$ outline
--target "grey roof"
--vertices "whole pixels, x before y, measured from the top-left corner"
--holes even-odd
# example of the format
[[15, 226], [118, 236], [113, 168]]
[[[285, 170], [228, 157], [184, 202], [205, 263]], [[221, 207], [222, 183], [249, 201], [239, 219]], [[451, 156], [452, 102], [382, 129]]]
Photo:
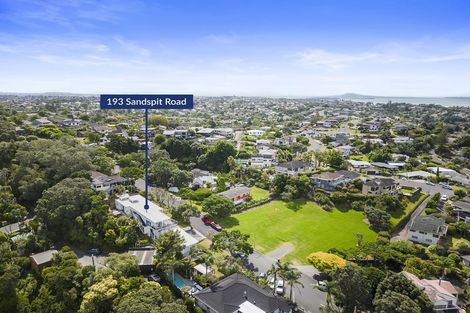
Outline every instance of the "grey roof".
[[203, 170], [196, 168], [192, 170], [191, 171], [192, 177], [195, 178], [203, 176], [209, 176], [212, 174], [209, 171]]
[[51, 261], [54, 254], [58, 252], [57, 250], [48, 250], [43, 252], [31, 255], [30, 257], [35, 261], [35, 263], [39, 265], [47, 263]]
[[456, 201], [452, 204], [453, 208], [458, 210], [460, 211], [469, 212], [470, 214], [470, 202], [464, 201], [466, 199], [462, 199], [457, 201]]
[[438, 235], [440, 231], [440, 228], [446, 225], [445, 221], [441, 219], [431, 215], [429, 216], [418, 216], [412, 224], [409, 230], [427, 233], [431, 233], [435, 235]]
[[463, 259], [470, 262], [470, 255], [463, 255], [462, 258]]
[[308, 167], [311, 167], [311, 164], [308, 162], [301, 161], [297, 160], [292, 160], [294, 161], [291, 161], [283, 163], [280, 163], [276, 166], [286, 168], [291, 170], [296, 169]]
[[314, 178], [326, 180], [348, 179], [354, 179], [360, 176], [360, 175], [356, 173], [343, 170], [338, 170], [340, 171], [330, 172], [324, 172], [317, 174], [313, 175], [312, 178]]
[[127, 180], [119, 176], [109, 176], [103, 173], [95, 171], [90, 171], [92, 182], [94, 184], [116, 184], [123, 183]]
[[241, 186], [239, 187], [235, 187], [220, 193], [218, 194], [220, 195], [228, 198], [231, 199], [241, 194], [251, 193], [250, 192], [250, 188], [249, 188], [245, 186]]
[[241, 274], [235, 273], [223, 279], [217, 283], [206, 288], [193, 295], [198, 301], [210, 306], [211, 310], [220, 313], [232, 313], [237, 311], [243, 302], [248, 301], [266, 312], [271, 313], [276, 311], [287, 312], [291, 311], [291, 306], [283, 299], [273, 295], [270, 291], [264, 289]]
[[374, 178], [374, 179], [364, 182], [365, 185], [370, 186], [378, 187], [379, 186], [385, 187], [394, 185], [395, 184], [396, 184], [395, 180], [390, 178]]
[[2, 232], [6, 234], [10, 234], [20, 230], [21, 224], [19, 223], [13, 223], [0, 228], [0, 232]]
[[384, 168], [394, 170], [398, 169], [398, 167], [394, 165], [391, 165], [387, 163], [379, 162], [372, 162], [371, 164], [375, 166], [380, 168]]
[[137, 259], [139, 265], [153, 265], [153, 257], [155, 253], [155, 249], [132, 249], [128, 251], [129, 254], [134, 255]]

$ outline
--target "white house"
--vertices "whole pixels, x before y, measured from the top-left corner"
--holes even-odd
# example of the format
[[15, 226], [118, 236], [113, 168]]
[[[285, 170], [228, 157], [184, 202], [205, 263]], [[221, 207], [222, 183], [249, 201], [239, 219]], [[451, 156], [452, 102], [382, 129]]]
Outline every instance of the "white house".
[[409, 137], [405, 136], [399, 136], [392, 138], [392, 139], [395, 144], [401, 144], [412, 143], [413, 141], [413, 139]]
[[458, 299], [458, 292], [451, 282], [441, 279], [435, 279], [431, 280], [425, 279], [420, 279], [416, 276], [408, 272], [403, 271], [402, 274], [418, 288], [424, 292], [432, 302], [437, 313], [466, 312], [457, 305]]
[[264, 135], [265, 131], [258, 129], [254, 129], [256, 130], [248, 130], [246, 131], [248, 135], [253, 136], [259, 137], [260, 136]]
[[418, 243], [427, 244], [427, 245], [434, 244], [438, 242], [440, 238], [445, 236], [447, 232], [447, 225], [444, 220], [431, 215], [427, 216], [418, 216], [412, 223], [409, 229], [408, 234], [408, 240]]
[[176, 222], [163, 212], [163, 209], [156, 204], [150, 201], [148, 203], [149, 207], [146, 211], [144, 207], [145, 203], [145, 198], [140, 195], [135, 195], [129, 196], [128, 194], [124, 194], [115, 200], [116, 209], [123, 212], [137, 221], [140, 229], [143, 233], [153, 239], [157, 239], [160, 235], [169, 230], [178, 232], [185, 241], [185, 246], [183, 252], [184, 255], [188, 255], [191, 248], [198, 243], [199, 240], [195, 238], [178, 226]]
[[349, 168], [352, 170], [360, 171], [362, 169], [368, 168], [372, 165], [369, 162], [357, 160], [350, 160], [346, 161], [349, 163]]

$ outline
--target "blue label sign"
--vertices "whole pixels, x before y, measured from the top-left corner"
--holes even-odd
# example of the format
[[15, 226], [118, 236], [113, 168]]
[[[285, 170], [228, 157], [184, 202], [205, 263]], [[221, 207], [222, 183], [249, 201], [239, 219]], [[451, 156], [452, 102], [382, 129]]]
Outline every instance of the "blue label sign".
[[100, 95], [100, 108], [103, 109], [193, 109], [193, 95], [147, 95], [125, 94], [119, 94], [117, 95]]

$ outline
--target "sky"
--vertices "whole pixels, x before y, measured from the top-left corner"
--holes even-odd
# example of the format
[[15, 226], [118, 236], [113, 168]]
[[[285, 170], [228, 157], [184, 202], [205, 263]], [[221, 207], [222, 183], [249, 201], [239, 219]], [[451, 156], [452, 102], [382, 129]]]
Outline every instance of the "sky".
[[300, 97], [334, 95], [351, 92], [370, 95], [393, 96], [470, 96], [470, 1], [466, 0], [305, 0], [165, 0], [130, 0], [122, 1], [100, 0], [0, 0], [0, 92], [140, 93], [188, 93], [200, 96], [230, 95], [259, 96], [291, 96]]

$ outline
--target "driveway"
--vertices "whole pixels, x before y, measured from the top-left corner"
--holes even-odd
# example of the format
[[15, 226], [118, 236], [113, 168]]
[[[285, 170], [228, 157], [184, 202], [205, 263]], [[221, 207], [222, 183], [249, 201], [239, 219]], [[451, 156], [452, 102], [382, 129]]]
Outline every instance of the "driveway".
[[421, 214], [425, 209], [428, 202], [431, 198], [431, 196], [428, 196], [415, 210], [412, 214], [407, 224], [400, 230], [395, 231], [391, 240], [394, 241], [403, 240], [407, 240], [408, 236], [408, 230], [416, 218], [417, 217], [421, 215]]
[[[313, 275], [319, 272], [314, 267], [306, 265], [304, 266], [295, 266], [302, 274], [299, 280], [304, 286], [299, 285], [293, 286], [293, 301], [297, 303], [301, 307], [308, 312], [319, 313], [319, 306], [326, 303], [326, 294], [318, 289], [314, 289], [313, 286], [316, 285], [317, 281], [313, 279]], [[254, 265], [254, 270], [259, 273], [260, 272], [266, 273], [269, 269], [277, 260], [268, 256], [255, 251], [254, 253], [249, 256], [249, 262]], [[290, 289], [287, 285], [286, 289], [285, 296], [289, 298]]]
[[454, 195], [454, 191], [452, 190], [446, 189], [441, 186], [442, 185], [436, 184], [434, 186], [426, 184], [426, 182], [422, 180], [411, 180], [399, 179], [399, 185], [401, 186], [412, 187], [416, 188], [421, 187], [422, 191], [428, 193], [432, 195], [439, 193], [442, 195], [446, 195], [450, 197], [450, 196]]
[[[318, 289], [313, 289], [313, 285], [316, 285], [317, 281], [313, 279], [313, 275], [319, 272], [314, 267], [306, 265], [304, 266], [295, 266], [302, 274], [301, 278], [299, 280], [304, 286], [294, 286], [294, 293], [293, 300], [301, 307], [309, 312], [316, 313], [320, 312], [318, 308], [321, 304], [325, 304], [326, 294]], [[288, 244], [286, 244], [266, 255], [264, 255], [256, 251], [248, 257], [254, 271], [258, 273], [262, 272], [266, 273], [271, 266], [273, 264], [277, 261], [277, 257], [288, 253], [292, 247]], [[210, 240], [217, 232], [209, 226], [204, 225], [200, 217], [190, 217], [190, 222], [193, 228], [194, 228]], [[286, 295], [288, 298], [290, 290], [288, 286], [286, 289]]]
[[105, 259], [107, 255], [101, 254], [96, 256], [92, 256], [85, 251], [76, 249], [73, 249], [74, 253], [76, 254], [78, 258], [78, 262], [83, 266], [90, 266], [95, 265], [97, 269], [105, 267]]

